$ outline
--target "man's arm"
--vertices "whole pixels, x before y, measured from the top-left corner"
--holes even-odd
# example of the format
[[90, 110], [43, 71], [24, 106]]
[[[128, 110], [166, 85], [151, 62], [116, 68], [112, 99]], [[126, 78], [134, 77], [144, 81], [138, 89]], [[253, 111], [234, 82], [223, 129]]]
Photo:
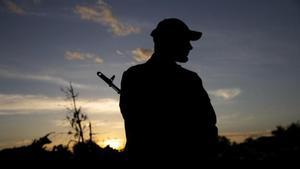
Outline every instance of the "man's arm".
[[[196, 83], [199, 90], [199, 94], [201, 98], [200, 100], [201, 100], [203, 107], [204, 113], [206, 118], [205, 119], [206, 126], [208, 127], [208, 134], [212, 136], [212, 137], [216, 137], [215, 139], [217, 139], [218, 134], [218, 130], [216, 126], [217, 120], [215, 111], [212, 105], [208, 94], [206, 90], [204, 89], [202, 81], [200, 77], [196, 74], [197, 83], [196, 81]], [[215, 138], [211, 138], [213, 139]]]
[[121, 88], [120, 97], [119, 105], [123, 118], [126, 119], [128, 110], [129, 109], [128, 106], [130, 101], [129, 100], [130, 96], [129, 98], [129, 93], [128, 89], [129, 87], [128, 82], [129, 78], [127, 74], [128, 74], [127, 71], [125, 71], [122, 76], [121, 84]]

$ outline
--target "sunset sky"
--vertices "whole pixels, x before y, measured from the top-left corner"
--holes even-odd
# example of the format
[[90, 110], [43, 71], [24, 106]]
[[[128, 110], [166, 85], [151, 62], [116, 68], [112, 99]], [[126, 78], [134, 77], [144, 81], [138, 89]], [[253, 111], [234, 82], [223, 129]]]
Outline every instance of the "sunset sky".
[[67, 86], [70, 80], [80, 95], [78, 103], [89, 116], [97, 142], [103, 145], [110, 144], [116, 147], [125, 143], [125, 134], [122, 117], [118, 105], [119, 95], [96, 76], [96, 71], [101, 71], [109, 76], [116, 75], [115, 84], [119, 86], [123, 71], [133, 65], [145, 62], [154, 49], [150, 33], [161, 19], [173, 17], [181, 19], [192, 29], [204, 32], [200, 41], [191, 42], [194, 48], [189, 55], [189, 62], [181, 65], [194, 71], [200, 75], [209, 94], [217, 115], [220, 134], [229, 136], [237, 141], [247, 136], [266, 134], [278, 125], [285, 125], [300, 120], [300, 18], [300, 0], [225, 0], [113, 0], [0, 0], [0, 149], [8, 146], [24, 144], [49, 132], [57, 132], [49, 138], [65, 144], [69, 138], [65, 133], [69, 131], [69, 126], [64, 120], [66, 115], [65, 106], [68, 105], [60, 88]]

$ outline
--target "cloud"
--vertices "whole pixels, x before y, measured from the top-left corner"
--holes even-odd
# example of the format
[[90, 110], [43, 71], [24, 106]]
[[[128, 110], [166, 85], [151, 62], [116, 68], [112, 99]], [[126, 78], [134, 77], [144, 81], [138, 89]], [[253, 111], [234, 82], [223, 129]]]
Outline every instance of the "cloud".
[[140, 28], [127, 24], [125, 24], [119, 21], [119, 19], [115, 16], [114, 16], [111, 8], [108, 4], [101, 0], [98, 2], [96, 7], [91, 7], [78, 5], [74, 8], [75, 13], [79, 14], [81, 19], [90, 21], [102, 24], [103, 26], [107, 26], [108, 27], [110, 32], [117, 36], [125, 36], [134, 33], [138, 33], [140, 32]]
[[[6, 70], [4, 69], [0, 69], [0, 77], [8, 78], [12, 79], [16, 79], [33, 80], [45, 82], [56, 84], [61, 86], [65, 86], [69, 84], [69, 81], [66, 80], [60, 77], [50, 76], [50, 75], [32, 74], [21, 73], [19, 72]], [[77, 88], [86, 89], [90, 88], [91, 86], [86, 85], [78, 83], [73, 83], [72, 81], [72, 85]]]
[[[117, 121], [109, 120], [103, 121], [105, 120], [94, 120], [88, 119], [88, 122], [91, 122], [93, 128], [98, 128], [105, 129], [109, 128], [114, 129], [123, 129], [124, 125], [123, 121]], [[62, 127], [69, 127], [70, 125], [70, 123], [66, 120], [53, 120], [52, 122], [55, 126]]]
[[103, 60], [99, 57], [95, 57], [94, 60], [95, 63], [99, 64], [103, 63]]
[[38, 95], [28, 95], [8, 94], [0, 94], [0, 114], [11, 114], [9, 113], [16, 114], [27, 114], [32, 112], [53, 111], [57, 111], [62, 109], [63, 108], [62, 104], [60, 107], [59, 104], [60, 104], [59, 100], [64, 100], [61, 98], [50, 98], [46, 96]]
[[83, 54], [79, 52], [75, 52], [67, 51], [65, 53], [65, 59], [70, 60], [85, 60], [85, 56], [83, 56]]
[[[8, 115], [23, 114], [27, 114], [51, 112], [61, 112], [65, 111], [65, 106], [69, 106], [69, 102], [65, 101], [63, 97], [51, 97], [40, 95], [33, 95], [11, 94], [0, 94], [0, 115]], [[84, 111], [88, 114], [112, 114], [116, 113], [117, 115], [120, 111], [118, 101], [114, 99], [108, 98], [102, 98], [90, 100], [91, 99], [82, 99], [78, 98], [77, 105], [82, 106], [83, 111]]]
[[116, 50], [116, 53], [121, 56], [124, 56], [124, 53], [122, 51], [118, 50]]
[[97, 54], [88, 53], [84, 53], [76, 51], [66, 51], [64, 56], [65, 56], [66, 61], [67, 60], [91, 60], [95, 63], [99, 64], [103, 63], [103, 59], [100, 58], [102, 57], [95, 55]]
[[149, 59], [153, 53], [153, 50], [151, 49], [139, 48], [135, 48], [137, 49], [132, 50], [133, 57], [136, 61], [141, 62], [145, 61]]
[[95, 99], [91, 100], [87, 99], [80, 100], [78, 103], [78, 105], [82, 105], [83, 109], [84, 110], [85, 110], [89, 113], [93, 113], [99, 114], [97, 113], [103, 114], [120, 113], [119, 104], [118, 100], [113, 99], [109, 98], [103, 98], [101, 99]]
[[53, 125], [57, 126], [58, 127], [70, 127], [70, 123], [66, 120], [68, 119], [63, 119], [65, 120], [62, 119], [60, 120], [53, 120], [51, 121]]
[[26, 14], [25, 10], [21, 7], [19, 6], [14, 2], [10, 0], [3, 0], [3, 2], [5, 6], [9, 11], [18, 15], [22, 15]]
[[212, 91], [208, 91], [209, 94], [213, 96], [227, 101], [230, 100], [231, 100], [239, 95], [240, 95], [241, 91], [239, 88], [234, 88], [232, 89], [220, 89]]

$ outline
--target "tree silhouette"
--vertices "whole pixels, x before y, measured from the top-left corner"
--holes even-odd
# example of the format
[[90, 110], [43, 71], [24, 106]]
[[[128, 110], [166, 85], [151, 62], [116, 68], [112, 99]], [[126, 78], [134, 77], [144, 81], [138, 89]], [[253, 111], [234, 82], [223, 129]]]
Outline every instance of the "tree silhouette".
[[[221, 135], [218, 139], [218, 143], [216, 148], [218, 153], [217, 161], [252, 161], [287, 162], [285, 161], [294, 162], [298, 162], [300, 159], [300, 124], [299, 123], [293, 123], [285, 127], [279, 126], [274, 130], [272, 131], [272, 135], [268, 136], [261, 136], [257, 138], [248, 139], [241, 143], [233, 143], [227, 138]], [[73, 147], [73, 151], [70, 151], [69, 146], [59, 145], [55, 145], [52, 150], [46, 150], [44, 145], [51, 143], [48, 137], [52, 132], [38, 139], [34, 139], [32, 143], [24, 146], [4, 149], [0, 151], [0, 162], [5, 161], [39, 161], [43, 160], [64, 161], [86, 161], [108, 162], [117, 161], [129, 161], [126, 152], [119, 152], [109, 147], [103, 148], [98, 145], [94, 142], [88, 139], [84, 142], [77, 142]], [[190, 145], [187, 145], [186, 148], [194, 148]], [[199, 160], [201, 160], [200, 156]]]
[[70, 131], [67, 133], [72, 134], [74, 134], [74, 138], [79, 140], [77, 141], [79, 142], [84, 142], [84, 130], [86, 126], [82, 124], [84, 123], [83, 122], [87, 120], [87, 116], [86, 114], [82, 112], [82, 110], [80, 106], [78, 107], [76, 103], [77, 100], [79, 96], [79, 93], [75, 91], [73, 87], [71, 82], [70, 82], [68, 87], [64, 88], [61, 88], [61, 91], [65, 93], [65, 98], [71, 102], [71, 106], [67, 107], [67, 114], [66, 118], [69, 122], [72, 128], [75, 132]]

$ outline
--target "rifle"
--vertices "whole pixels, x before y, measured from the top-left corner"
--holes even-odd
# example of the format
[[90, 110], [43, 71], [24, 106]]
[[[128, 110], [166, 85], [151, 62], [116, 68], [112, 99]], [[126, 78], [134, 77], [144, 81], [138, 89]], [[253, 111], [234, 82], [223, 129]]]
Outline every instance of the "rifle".
[[114, 83], [113, 82], [113, 81], [115, 77], [115, 75], [114, 75], [110, 78], [109, 78], [106, 76], [101, 72], [97, 72], [97, 75], [105, 82], [109, 85], [109, 87], [113, 88], [119, 95], [121, 91]]

